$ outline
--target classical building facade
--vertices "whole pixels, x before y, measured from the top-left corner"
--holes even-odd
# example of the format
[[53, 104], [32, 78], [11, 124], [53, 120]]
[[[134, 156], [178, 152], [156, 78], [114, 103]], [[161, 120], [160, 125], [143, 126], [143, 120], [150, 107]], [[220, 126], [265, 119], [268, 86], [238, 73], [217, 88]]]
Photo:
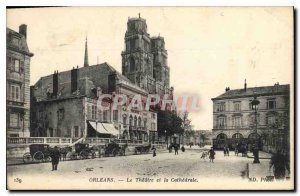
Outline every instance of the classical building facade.
[[[278, 148], [288, 148], [289, 144], [289, 132], [290, 92], [289, 85], [280, 85], [277, 83], [273, 86], [256, 87], [252, 88], [247, 88], [246, 82], [243, 89], [238, 89], [232, 90], [226, 88], [226, 92], [217, 97], [212, 99], [213, 103], [213, 130], [214, 146], [217, 148], [222, 148], [225, 144], [233, 146], [240, 142], [247, 143], [249, 146], [258, 141], [263, 149], [267, 151], [274, 151]], [[256, 124], [255, 121], [255, 112], [253, 109], [251, 102], [254, 98], [254, 94], [260, 102], [258, 106], [257, 115], [257, 133], [255, 129]]]
[[27, 37], [27, 26], [23, 24], [19, 26], [19, 32], [17, 32], [8, 28], [6, 30], [6, 41], [7, 45], [6, 50], [6, 96], [6, 116], [7, 120], [6, 127], [8, 137], [28, 137], [30, 134], [30, 89], [29, 85], [30, 81], [30, 61], [33, 54], [29, 50], [26, 39]]

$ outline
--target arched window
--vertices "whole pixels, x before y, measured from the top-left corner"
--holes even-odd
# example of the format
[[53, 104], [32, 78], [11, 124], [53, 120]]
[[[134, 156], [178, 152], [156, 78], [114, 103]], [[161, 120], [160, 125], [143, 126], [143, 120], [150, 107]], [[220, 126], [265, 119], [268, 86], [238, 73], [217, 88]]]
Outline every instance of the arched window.
[[217, 136], [217, 140], [226, 140], [227, 139], [227, 135], [223, 134], [225, 133], [221, 133]]
[[131, 72], [135, 71], [136, 67], [135, 69], [135, 61], [133, 57], [131, 57], [130, 60], [130, 70]]
[[235, 139], [239, 139], [243, 138], [243, 135], [240, 133], [237, 133], [233, 134], [232, 138]]

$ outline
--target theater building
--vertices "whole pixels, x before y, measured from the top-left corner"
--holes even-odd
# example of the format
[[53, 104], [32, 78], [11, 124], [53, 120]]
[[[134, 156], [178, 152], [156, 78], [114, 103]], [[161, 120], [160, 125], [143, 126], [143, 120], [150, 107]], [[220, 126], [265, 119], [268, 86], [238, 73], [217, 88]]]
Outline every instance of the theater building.
[[[268, 86], [248, 88], [245, 82], [244, 89], [239, 89], [231, 90], [227, 87], [224, 93], [217, 97], [212, 98], [213, 104], [213, 144], [217, 149], [221, 149], [226, 144], [233, 148], [238, 143], [242, 142], [248, 144], [249, 149], [254, 142], [259, 142], [260, 148], [266, 151], [276, 151], [276, 149], [289, 148], [289, 131], [290, 93], [289, 85], [280, 85], [277, 83], [272, 86]], [[257, 115], [257, 133], [255, 129], [255, 113], [251, 104], [255, 94], [260, 103], [258, 106]]]

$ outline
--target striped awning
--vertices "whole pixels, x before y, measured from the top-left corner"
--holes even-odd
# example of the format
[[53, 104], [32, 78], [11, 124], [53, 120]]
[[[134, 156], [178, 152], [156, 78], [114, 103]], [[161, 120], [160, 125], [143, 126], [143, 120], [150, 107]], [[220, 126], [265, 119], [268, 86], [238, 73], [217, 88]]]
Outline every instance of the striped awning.
[[113, 124], [109, 123], [105, 123], [89, 121], [88, 122], [93, 128], [93, 129], [99, 133], [104, 134], [119, 135], [119, 131], [115, 128]]

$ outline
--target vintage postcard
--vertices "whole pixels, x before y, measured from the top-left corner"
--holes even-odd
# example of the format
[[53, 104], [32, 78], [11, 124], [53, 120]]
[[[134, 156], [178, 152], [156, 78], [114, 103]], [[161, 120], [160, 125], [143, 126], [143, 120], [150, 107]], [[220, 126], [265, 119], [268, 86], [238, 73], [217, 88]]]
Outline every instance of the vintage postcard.
[[17, 8], [7, 7], [6, 42], [6, 121], [7, 189], [12, 190], [295, 190], [294, 129], [294, 7], [45, 7]]

